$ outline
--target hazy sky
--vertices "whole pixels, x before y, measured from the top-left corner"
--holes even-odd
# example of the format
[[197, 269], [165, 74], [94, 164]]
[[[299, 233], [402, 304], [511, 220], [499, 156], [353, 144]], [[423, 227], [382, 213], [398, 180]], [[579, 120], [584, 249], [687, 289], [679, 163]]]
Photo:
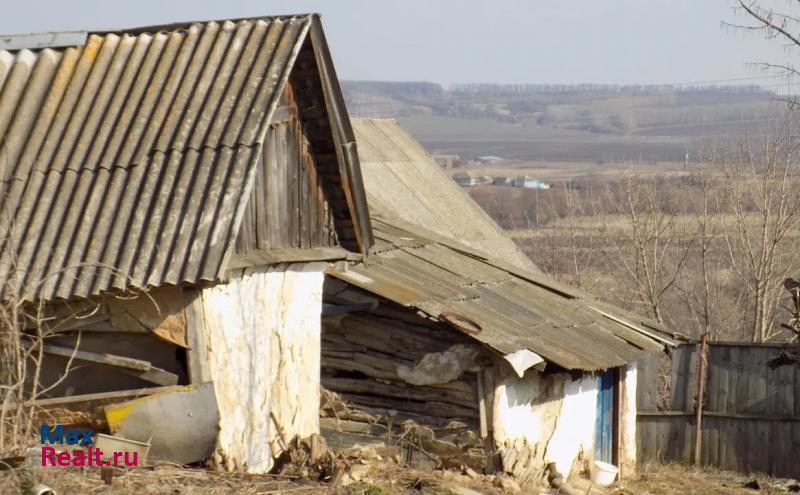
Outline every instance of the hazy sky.
[[[721, 20], [744, 22], [746, 18], [732, 9], [732, 0], [463, 0], [459, 1], [297, 0], [146, 0], [124, 1], [94, 0], [4, 0], [0, 34], [65, 30], [95, 30], [157, 24], [198, 19], [214, 19], [320, 11], [339, 75], [343, 79], [396, 80], [423, 80], [443, 83], [464, 82], [539, 83], [670, 83], [757, 77], [764, 75], [747, 63], [767, 61], [784, 64], [791, 56], [777, 41], [767, 42], [756, 35], [734, 32], [721, 26]], [[775, 86], [779, 79], [743, 81]]]

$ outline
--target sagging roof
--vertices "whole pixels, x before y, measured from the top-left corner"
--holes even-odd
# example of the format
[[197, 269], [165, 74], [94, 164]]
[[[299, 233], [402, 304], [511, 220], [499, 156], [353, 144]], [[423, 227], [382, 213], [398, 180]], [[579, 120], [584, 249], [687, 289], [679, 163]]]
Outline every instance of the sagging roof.
[[304, 15], [188, 24], [87, 35], [84, 46], [0, 52], [0, 293], [12, 285], [16, 295], [26, 300], [83, 297], [111, 290], [224, 279], [224, 261], [232, 246], [252, 185], [255, 165], [279, 96], [304, 43], [312, 43], [325, 98], [324, 115], [331, 120], [340, 172], [362, 250], [371, 245], [371, 232], [353, 137], [318, 16]]
[[557, 283], [536, 272], [507, 265], [469, 247], [407, 222], [373, 215], [373, 226], [376, 242], [368, 258], [362, 263], [347, 267], [340, 265], [329, 269], [329, 275], [404, 306], [415, 308], [430, 317], [448, 323], [505, 356], [527, 349], [564, 369], [599, 370], [623, 365], [676, 344], [674, 338], [659, 324], [601, 302], [585, 294]]
[[352, 119], [370, 211], [402, 219], [460, 241], [467, 245], [525, 269], [538, 271], [534, 264], [468, 194], [451, 179], [417, 141], [412, 137], [393, 119]]

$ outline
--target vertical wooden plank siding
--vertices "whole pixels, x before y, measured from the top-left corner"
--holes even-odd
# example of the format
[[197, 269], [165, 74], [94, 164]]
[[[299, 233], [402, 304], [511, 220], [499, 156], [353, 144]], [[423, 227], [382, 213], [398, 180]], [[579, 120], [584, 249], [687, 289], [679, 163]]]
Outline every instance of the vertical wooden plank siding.
[[[767, 363], [781, 354], [788, 346], [739, 343], [712, 343], [709, 350], [708, 380], [702, 427], [702, 464], [742, 471], [758, 471], [784, 477], [800, 477], [800, 465], [794, 460], [796, 452], [800, 451], [800, 368], [792, 365], [771, 368]], [[696, 352], [694, 345], [685, 345], [674, 351], [672, 361], [670, 411], [657, 411], [654, 398], [657, 388], [657, 374], [641, 365], [637, 391], [639, 410], [637, 426], [638, 463], [673, 461], [690, 462], [693, 436], [688, 434], [695, 427], [692, 413], [695, 397], [687, 392], [696, 380], [692, 366]]]
[[302, 248], [329, 247], [337, 245], [334, 221], [329, 203], [335, 187], [321, 176], [318, 165], [305, 132], [291, 85], [287, 85], [281, 97], [276, 115], [267, 132], [266, 140], [261, 152], [261, 165], [256, 172], [256, 178], [252, 193], [243, 217], [236, 243], [236, 252], [241, 254], [256, 250], [291, 247]]

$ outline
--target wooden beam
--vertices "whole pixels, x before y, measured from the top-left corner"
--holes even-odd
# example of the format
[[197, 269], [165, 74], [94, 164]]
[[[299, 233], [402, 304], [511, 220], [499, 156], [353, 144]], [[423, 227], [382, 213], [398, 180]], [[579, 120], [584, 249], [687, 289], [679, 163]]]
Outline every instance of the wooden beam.
[[[800, 416], [784, 415], [764, 415], [750, 414], [730, 413], [714, 411], [707, 411], [703, 410], [703, 418], [712, 417], [726, 419], [735, 419], [759, 421], [792, 422], [800, 422]], [[671, 417], [694, 417], [696, 413], [693, 411], [637, 411], [637, 417], [647, 418], [652, 417], [657, 418], [662, 417], [666, 418]]]
[[229, 270], [244, 268], [254, 266], [262, 266], [283, 263], [341, 260], [347, 259], [350, 252], [341, 248], [335, 247], [333, 248], [314, 248], [310, 249], [296, 248], [283, 248], [253, 251], [245, 254], [235, 254], [230, 258], [227, 268]]
[[136, 376], [146, 381], [160, 385], [176, 385], [178, 381], [177, 375], [162, 369], [153, 366], [150, 362], [142, 360], [105, 353], [99, 353], [79, 350], [48, 344], [42, 344], [42, 350], [46, 353], [107, 366], [111, 366], [126, 374]]
[[200, 291], [196, 290], [186, 290], [184, 293], [185, 306], [184, 313], [186, 318], [187, 328], [187, 343], [189, 347], [186, 354], [189, 379], [190, 384], [200, 384], [211, 380], [208, 365], [208, 351], [206, 343], [206, 329], [201, 300]]
[[485, 371], [482, 369], [477, 372], [478, 398], [479, 420], [480, 437], [483, 439], [487, 439], [489, 432], [487, 407], [485, 393]]
[[178, 377], [177, 375], [162, 369], [155, 367], [151, 367], [149, 370], [141, 372], [120, 368], [122, 372], [139, 378], [149, 382], [164, 386], [177, 385], [178, 381]]
[[137, 371], [147, 371], [151, 369], [151, 362], [105, 353], [98, 353], [73, 349], [71, 348], [58, 346], [50, 344], [43, 344], [42, 348], [45, 353], [62, 356], [69, 358], [71, 357], [77, 360], [87, 361]]
[[44, 408], [60, 406], [76, 406], [88, 404], [95, 405], [126, 401], [131, 399], [163, 392], [181, 390], [184, 386], [165, 386], [163, 387], [153, 387], [130, 390], [77, 395], [64, 397], [59, 397], [44, 399], [40, 399], [33, 402], [34, 405]]
[[704, 394], [706, 385], [708, 350], [707, 334], [703, 333], [699, 349], [697, 379], [697, 396], [695, 406], [696, 411], [695, 422], [695, 438], [694, 461], [695, 466], [701, 466], [702, 428], [702, 421], [704, 402]]
[[362, 421], [356, 421], [344, 419], [330, 418], [320, 418], [320, 429], [328, 430], [337, 432], [361, 434], [375, 436], [381, 436], [386, 434], [389, 430], [387, 426], [379, 424]]

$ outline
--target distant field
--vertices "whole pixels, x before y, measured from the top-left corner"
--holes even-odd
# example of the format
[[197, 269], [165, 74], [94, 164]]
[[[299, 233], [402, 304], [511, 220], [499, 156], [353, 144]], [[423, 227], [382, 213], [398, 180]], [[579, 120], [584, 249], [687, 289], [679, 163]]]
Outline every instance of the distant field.
[[516, 160], [615, 162], [638, 161], [682, 161], [687, 150], [693, 150], [697, 143], [693, 137], [679, 136], [632, 136], [530, 125], [507, 124], [487, 119], [471, 119], [442, 117], [425, 115], [398, 118], [399, 123], [426, 147], [432, 153], [457, 154], [465, 158], [486, 155], [495, 155]]
[[705, 87], [691, 88], [669, 87], [568, 85], [459, 85], [446, 88], [436, 84], [364, 81], [343, 81], [343, 89], [351, 115], [362, 117], [394, 117], [432, 153], [458, 154], [467, 160], [482, 155], [495, 155], [519, 161], [578, 162], [682, 162], [687, 151], [693, 156], [704, 139], [761, 134], [767, 122], [782, 115], [782, 104], [774, 93], [755, 87]]
[[707, 137], [745, 135], [759, 135], [763, 133], [767, 124], [769, 123], [769, 119], [747, 119], [743, 120], [707, 123], [701, 124], [686, 124], [666, 125], [655, 127], [637, 129], [630, 134], [636, 136], [688, 137], [695, 137], [700, 136]]

